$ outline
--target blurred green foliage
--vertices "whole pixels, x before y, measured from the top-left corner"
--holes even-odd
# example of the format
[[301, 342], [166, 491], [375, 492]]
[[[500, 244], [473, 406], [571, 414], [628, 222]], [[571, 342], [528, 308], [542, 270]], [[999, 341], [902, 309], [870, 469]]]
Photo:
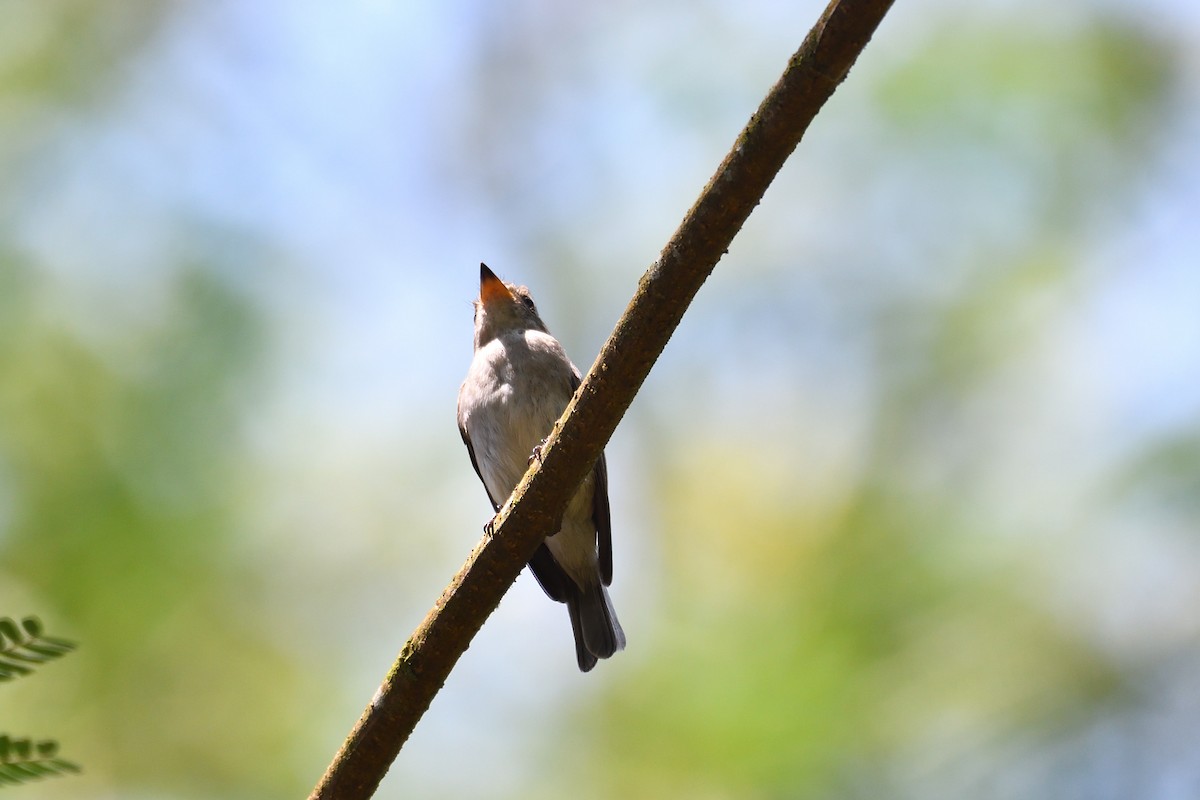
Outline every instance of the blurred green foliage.
[[75, 649], [74, 643], [45, 635], [40, 621], [37, 617], [29, 616], [21, 620], [20, 624], [10, 618], [0, 618], [0, 682], [31, 674], [37, 666], [56, 659]]
[[[51, 613], [87, 644], [69, 715], [60, 735], [83, 762], [109, 780], [207, 787], [213, 792], [261, 795], [284, 785], [301, 792], [306, 782], [278, 761], [263, 762], [256, 754], [294, 745], [290, 728], [305, 712], [294, 700], [303, 683], [295, 664], [268, 643], [242, 597], [254, 586], [233, 555], [236, 512], [242, 500], [237, 416], [251, 395], [263, 337], [251, 308], [203, 269], [181, 270], [162, 326], [129, 334], [118, 346], [119, 357], [97, 351], [48, 318], [34, 279], [11, 256], [4, 261], [7, 283], [25, 289], [8, 295], [7, 331], [0, 346], [0, 445], [12, 500], [4, 536], [4, 565], [38, 597], [52, 598]], [[222, 744], [236, 730], [237, 747]]]
[[[59, 658], [75, 649], [75, 645], [68, 641], [46, 635], [38, 618], [30, 616], [23, 618], [19, 624], [11, 618], [0, 618], [0, 682], [10, 681], [18, 677], [31, 675], [36, 667]], [[32, 780], [78, 773], [79, 766], [58, 756], [58, 742], [52, 739], [34, 740], [27, 738], [14, 738], [7, 732], [0, 735], [0, 786], [20, 785]]]
[[28, 739], [14, 739], [7, 735], [0, 735], [0, 787], [10, 787], [45, 778], [75, 774], [80, 771], [78, 765], [58, 757], [58, 744], [52, 740], [35, 741]]

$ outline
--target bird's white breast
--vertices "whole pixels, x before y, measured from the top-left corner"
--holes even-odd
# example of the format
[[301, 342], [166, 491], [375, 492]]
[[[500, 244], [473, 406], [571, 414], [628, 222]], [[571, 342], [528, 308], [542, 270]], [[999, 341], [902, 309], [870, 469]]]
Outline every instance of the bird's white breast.
[[571, 366], [557, 341], [540, 331], [521, 331], [492, 340], [475, 353], [460, 399], [460, 411], [484, 481], [491, 496], [498, 502], [504, 502], [526, 470], [531, 452], [549, 433], [570, 399]]

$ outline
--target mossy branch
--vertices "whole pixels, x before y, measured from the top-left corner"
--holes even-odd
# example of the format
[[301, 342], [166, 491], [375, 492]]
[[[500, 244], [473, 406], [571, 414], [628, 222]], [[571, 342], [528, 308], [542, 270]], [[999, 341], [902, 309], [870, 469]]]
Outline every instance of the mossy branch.
[[357, 800], [370, 797], [463, 652], [543, 539], [555, 531], [571, 494], [594, 464], [692, 300], [799, 141], [813, 118], [844, 78], [891, 5], [891, 0], [833, 0], [805, 39], [659, 257], [641, 279], [635, 295], [542, 450], [541, 464], [535, 462], [493, 521], [494, 535], [481, 541], [406, 644], [380, 688], [310, 796], [310, 800]]

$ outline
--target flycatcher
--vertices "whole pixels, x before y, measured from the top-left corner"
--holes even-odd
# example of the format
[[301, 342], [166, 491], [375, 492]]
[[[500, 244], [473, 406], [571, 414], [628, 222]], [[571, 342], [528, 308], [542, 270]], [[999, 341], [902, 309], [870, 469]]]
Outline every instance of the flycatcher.
[[[485, 264], [481, 264], [480, 295], [474, 303], [474, 356], [458, 397], [457, 414], [460, 433], [494, 509], [498, 511], [525, 473], [534, 450], [548, 436], [581, 382], [581, 374], [543, 323], [527, 288], [504, 283]], [[625, 646], [625, 638], [606, 589], [612, 579], [611, 519], [608, 499], [606, 463], [603, 452], [568, 504], [559, 531], [545, 538], [528, 565], [548, 597], [566, 604], [574, 636], [578, 666], [584, 673]]]

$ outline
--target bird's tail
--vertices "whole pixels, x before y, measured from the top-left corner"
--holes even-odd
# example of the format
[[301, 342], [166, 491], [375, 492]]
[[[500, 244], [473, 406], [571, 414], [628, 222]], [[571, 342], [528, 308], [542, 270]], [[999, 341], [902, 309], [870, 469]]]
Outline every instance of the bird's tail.
[[613, 608], [607, 590], [598, 581], [595, 586], [572, 593], [566, 601], [574, 635], [579, 668], [584, 672], [590, 671], [599, 659], [608, 658], [626, 646], [625, 636]]

